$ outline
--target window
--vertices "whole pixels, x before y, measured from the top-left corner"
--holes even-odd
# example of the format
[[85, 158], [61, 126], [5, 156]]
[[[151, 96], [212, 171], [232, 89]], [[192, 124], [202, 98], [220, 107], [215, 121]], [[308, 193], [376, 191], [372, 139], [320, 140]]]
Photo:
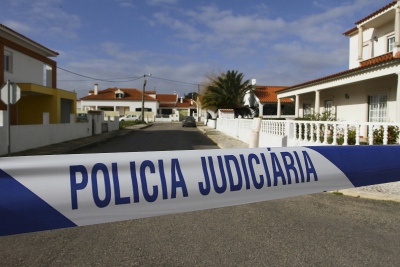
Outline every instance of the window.
[[386, 118], [387, 114], [387, 95], [381, 95], [369, 96], [369, 122], [384, 122], [388, 119]]
[[7, 72], [12, 72], [12, 52], [5, 50], [4, 51], [4, 71]]
[[[144, 111], [147, 112], [151, 112], [152, 110], [152, 108], [146, 108], [145, 106]], [[136, 113], [137, 112], [141, 112], [141, 108], [135, 108]]]
[[394, 48], [395, 42], [395, 38], [394, 36], [390, 36], [389, 38], [388, 36], [387, 43], [387, 52], [392, 52]]
[[311, 104], [303, 104], [303, 117], [311, 115]]
[[43, 67], [43, 85], [47, 87], [51, 87], [52, 85], [52, 67], [48, 65], [44, 64]]
[[333, 110], [332, 109], [332, 102], [333, 101], [329, 100], [325, 102], [325, 112], [331, 114]]

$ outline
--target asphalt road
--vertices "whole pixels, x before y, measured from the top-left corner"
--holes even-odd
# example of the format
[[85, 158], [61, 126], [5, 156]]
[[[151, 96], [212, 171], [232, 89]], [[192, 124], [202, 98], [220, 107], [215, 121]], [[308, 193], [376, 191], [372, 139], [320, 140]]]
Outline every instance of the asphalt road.
[[136, 131], [109, 141], [90, 147], [74, 151], [71, 153], [99, 153], [122, 152], [158, 151], [190, 150], [201, 149], [218, 149], [218, 146], [216, 145], [195, 127], [182, 127], [182, 123], [155, 123], [150, 127], [137, 131]]
[[[377, 201], [324, 193], [231, 207], [155, 217], [143, 219], [34, 233], [0, 237], [0, 266], [246, 266], [400, 266], [400, 203]], [[170, 125], [155, 125], [147, 129], [107, 142], [100, 146], [88, 148], [88, 152], [115, 152], [115, 146], [120, 143], [124, 144], [123, 148], [143, 146], [147, 151], [154, 149], [144, 145], [145, 140], [152, 140], [153, 145], [159, 150], [178, 148], [180, 144], [185, 144], [185, 149], [212, 148], [212, 144], [201, 141], [191, 143], [186, 140], [201, 140], [204, 136], [194, 128], [181, 128], [179, 123]]]

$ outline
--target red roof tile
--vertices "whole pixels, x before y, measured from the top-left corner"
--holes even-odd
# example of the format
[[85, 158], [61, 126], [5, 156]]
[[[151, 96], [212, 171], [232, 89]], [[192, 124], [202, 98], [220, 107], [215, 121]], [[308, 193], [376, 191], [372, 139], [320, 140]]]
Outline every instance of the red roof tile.
[[[261, 103], [277, 103], [277, 96], [276, 92], [282, 90], [286, 89], [288, 87], [282, 86], [256, 86], [256, 89], [253, 91]], [[281, 103], [289, 103], [294, 101], [289, 98], [281, 98]]]
[[288, 87], [282, 90], [279, 91], [282, 92], [302, 86], [318, 82], [322, 82], [326, 80], [342, 76], [342, 75], [346, 75], [374, 66], [381, 64], [386, 64], [392, 61], [395, 62], [400, 63], [400, 55], [395, 54], [394, 58], [391, 52], [368, 60], [366, 60], [360, 63], [360, 67], [355, 68], [340, 72], [312, 80], [303, 83]]
[[190, 107], [195, 108], [197, 107], [196, 102], [195, 102], [190, 99], [183, 99], [183, 103], [179, 103], [181, 102], [179, 100], [176, 104], [176, 107], [180, 107], [182, 108], [186, 107], [188, 108]]
[[[134, 88], [110, 88], [103, 90], [99, 90], [97, 95], [92, 94], [81, 98], [81, 100], [115, 100], [122, 101], [126, 100], [137, 101], [141, 101], [142, 99], [142, 91], [139, 90]], [[124, 98], [115, 98], [115, 92], [119, 89], [125, 93], [125, 94]], [[145, 94], [145, 101], [157, 101], [156, 99], [152, 97]], [[93, 93], [93, 90], [89, 91]]]
[[392, 1], [392, 2], [388, 4], [376, 11], [367, 16], [360, 20], [355, 23], [356, 25], [360, 24], [365, 21], [380, 13], [393, 6], [398, 2], [396, 1]]
[[343, 33], [343, 35], [347, 36], [356, 31], [358, 31], [358, 28], [356, 27], [353, 28]]
[[[387, 9], [391, 8], [393, 6], [398, 2], [396, 1], [392, 1], [392, 2], [388, 4], [383, 7], [372, 13], [360, 20], [355, 23], [357, 25], [361, 24], [362, 23], [376, 15], [386, 10]], [[343, 35], [348, 35], [357, 30], [357, 27], [355, 27], [343, 33]]]
[[158, 94], [157, 93], [156, 98], [160, 103], [165, 102], [174, 102], [174, 104], [177, 100], [177, 95], [175, 94]]
[[393, 59], [393, 54], [394, 53], [390, 52], [389, 53], [379, 56], [360, 62], [360, 66], [363, 67], [370, 66], [376, 64]]

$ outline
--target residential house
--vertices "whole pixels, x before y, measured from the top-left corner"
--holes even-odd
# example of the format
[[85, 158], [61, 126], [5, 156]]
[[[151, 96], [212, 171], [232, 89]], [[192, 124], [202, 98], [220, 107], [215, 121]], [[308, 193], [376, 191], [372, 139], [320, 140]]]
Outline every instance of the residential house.
[[[260, 117], [276, 116], [278, 108], [278, 99], [276, 91], [282, 90], [286, 88], [285, 86], [257, 86], [253, 91], [254, 102], [251, 106], [258, 108]], [[280, 101], [280, 105], [281, 115], [294, 115], [294, 100], [291, 98], [281, 98]]]
[[[12, 125], [42, 124], [44, 120], [44, 113], [48, 113], [48, 122], [52, 124], [59, 123], [70, 123], [71, 114], [75, 114], [76, 106], [76, 93], [57, 89], [57, 62], [50, 58], [58, 57], [58, 53], [1, 24], [0, 25], [0, 51], [3, 55], [4, 60], [0, 62], [0, 85], [9, 81], [17, 84], [21, 90], [21, 99], [15, 104], [10, 106], [10, 121]], [[0, 102], [0, 110], [7, 110], [7, 104]]]
[[[95, 84], [93, 90], [89, 91], [89, 95], [85, 96], [80, 99], [81, 110], [85, 111], [92, 110], [103, 110], [106, 116], [121, 116], [127, 114], [135, 114], [140, 115], [142, 106], [142, 91], [134, 88], [110, 88], [103, 90], [98, 90], [98, 84]], [[144, 98], [145, 118], [153, 118], [157, 116], [167, 115], [168, 116], [173, 115], [181, 120], [184, 116], [191, 115], [196, 112], [197, 107], [195, 102], [193, 100], [180, 98], [176, 93], [172, 94], [157, 94], [156, 91], [145, 91]]]
[[160, 104], [159, 107], [159, 111], [160, 109], [159, 115], [166, 116], [172, 115], [175, 114], [175, 110], [176, 104], [178, 101], [178, 96], [175, 92], [174, 94], [157, 94], [156, 97]]
[[[343, 34], [349, 38], [349, 69], [344, 71], [309, 81], [277, 91], [278, 99], [278, 117], [283, 113], [279, 107], [285, 98], [295, 98], [295, 117], [302, 117], [308, 114], [328, 112], [335, 114], [337, 121], [360, 122], [400, 122], [400, 5], [400, 1], [394, 1], [356, 22], [356, 26]], [[366, 129], [361, 131], [361, 135], [366, 135]]]
[[[121, 116], [131, 114], [141, 115], [142, 105], [142, 98], [143, 94], [142, 91], [135, 88], [109, 88], [102, 90], [98, 90], [98, 84], [95, 84], [93, 90], [89, 91], [88, 95], [80, 99], [81, 109], [85, 111], [94, 110], [100, 110], [104, 111], [105, 116]], [[159, 105], [157, 99], [145, 93], [143, 98], [144, 108], [144, 116], [153, 118], [157, 112]]]

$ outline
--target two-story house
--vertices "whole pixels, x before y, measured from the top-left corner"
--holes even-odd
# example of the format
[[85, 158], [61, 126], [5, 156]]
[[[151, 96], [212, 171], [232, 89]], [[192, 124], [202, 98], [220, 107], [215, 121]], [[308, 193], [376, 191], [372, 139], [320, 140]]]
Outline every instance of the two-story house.
[[98, 90], [98, 84], [94, 84], [94, 90], [90, 90], [88, 95], [80, 99], [80, 108], [85, 112], [91, 110], [100, 110], [104, 111], [105, 116], [120, 116], [130, 114], [140, 115], [142, 107], [142, 97], [143, 95], [144, 111], [144, 116], [148, 118], [153, 118], [158, 115], [174, 115], [181, 119], [185, 116], [195, 114], [197, 108], [196, 103], [192, 100], [179, 98], [177, 94], [157, 94], [156, 91], [145, 91], [144, 96], [142, 90], [131, 88], [109, 88], [102, 90]]
[[[35, 124], [43, 124], [43, 114], [48, 113], [48, 123], [66, 123], [70, 122], [71, 114], [75, 114], [76, 98], [76, 93], [57, 89], [57, 63], [50, 58], [56, 57], [58, 53], [1, 24], [0, 25], [0, 53], [3, 54], [3, 61], [0, 61], [0, 86], [8, 81], [18, 84], [21, 90], [21, 99], [15, 104], [10, 106], [10, 121], [12, 125]], [[7, 104], [0, 102], [0, 110], [7, 110]]]
[[81, 109], [85, 111], [94, 110], [100, 110], [104, 111], [105, 116], [121, 116], [131, 114], [141, 115], [142, 105], [142, 96], [144, 96], [143, 100], [144, 106], [144, 116], [153, 118], [158, 109], [158, 102], [155, 97], [147, 94], [142, 95], [142, 90], [134, 88], [109, 88], [102, 90], [98, 90], [98, 84], [94, 84], [94, 90], [90, 90], [88, 95], [83, 97], [80, 99]]
[[372, 122], [400, 122], [400, 1], [394, 1], [356, 22], [356, 26], [343, 34], [349, 38], [349, 69], [344, 71], [309, 81], [277, 91], [278, 97], [278, 117], [282, 114], [279, 103], [285, 98], [295, 98], [295, 117], [302, 117], [307, 114], [329, 112], [335, 114], [337, 121]]
[[159, 114], [164, 115], [173, 115], [171, 114], [179, 115], [179, 120], [182, 120], [186, 116], [192, 116], [198, 113], [197, 108], [197, 102], [192, 99], [180, 97], [175, 93], [173, 94], [157, 94], [156, 97], [160, 104], [160, 110]]

